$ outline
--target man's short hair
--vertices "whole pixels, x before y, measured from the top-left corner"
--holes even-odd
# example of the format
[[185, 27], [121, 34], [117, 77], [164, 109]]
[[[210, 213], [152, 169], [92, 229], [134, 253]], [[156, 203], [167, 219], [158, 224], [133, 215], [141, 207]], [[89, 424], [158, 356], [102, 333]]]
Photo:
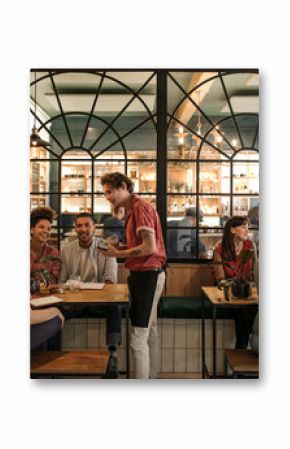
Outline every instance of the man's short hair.
[[90, 218], [94, 224], [94, 218], [92, 214], [88, 212], [82, 212], [78, 214], [75, 218], [75, 224], [77, 220], [77, 219], [82, 218]]
[[[185, 216], [188, 217], [197, 217], [197, 208], [193, 206], [194, 207], [190, 207], [186, 209], [185, 210]], [[202, 221], [203, 217], [203, 213], [201, 209], [199, 209], [199, 220]]]
[[102, 176], [101, 179], [101, 185], [109, 185], [114, 188], [117, 189], [121, 188], [124, 182], [127, 186], [127, 190], [131, 193], [133, 193], [133, 184], [131, 180], [125, 175], [119, 172], [115, 172], [111, 173], [108, 173]]

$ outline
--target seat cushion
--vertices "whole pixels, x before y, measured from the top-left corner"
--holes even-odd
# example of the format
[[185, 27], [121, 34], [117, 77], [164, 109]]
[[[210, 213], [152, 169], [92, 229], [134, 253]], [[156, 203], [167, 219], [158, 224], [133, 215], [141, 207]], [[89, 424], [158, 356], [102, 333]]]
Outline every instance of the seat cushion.
[[[161, 318], [189, 319], [202, 319], [201, 297], [161, 297], [158, 308], [158, 317]], [[217, 318], [222, 319], [233, 319], [233, 309], [218, 308], [217, 313]], [[205, 300], [205, 318], [212, 318], [212, 306]]]

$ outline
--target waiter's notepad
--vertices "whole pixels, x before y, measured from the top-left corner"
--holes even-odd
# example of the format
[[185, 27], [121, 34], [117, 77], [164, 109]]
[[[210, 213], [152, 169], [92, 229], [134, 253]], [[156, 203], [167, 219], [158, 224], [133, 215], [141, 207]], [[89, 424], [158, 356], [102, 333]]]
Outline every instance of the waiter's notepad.
[[99, 290], [103, 289], [105, 284], [103, 283], [85, 282], [81, 282], [81, 284], [80, 288], [82, 289], [86, 289]]
[[63, 299], [53, 296], [46, 296], [48, 297], [44, 297], [33, 299], [30, 302], [33, 307], [37, 307], [48, 306], [53, 305], [58, 303], [63, 302]]

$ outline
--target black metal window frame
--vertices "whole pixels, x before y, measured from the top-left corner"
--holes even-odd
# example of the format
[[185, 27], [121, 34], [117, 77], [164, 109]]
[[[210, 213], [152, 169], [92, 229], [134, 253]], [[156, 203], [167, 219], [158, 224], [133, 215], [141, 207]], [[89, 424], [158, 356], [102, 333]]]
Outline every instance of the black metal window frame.
[[[52, 150], [48, 150], [52, 157], [43, 159], [31, 158], [30, 162], [53, 162], [58, 164], [58, 189], [54, 191], [40, 192], [33, 191], [30, 195], [53, 195], [57, 197], [57, 244], [60, 249], [61, 232], [67, 228], [62, 223], [61, 200], [62, 196], [71, 194], [61, 190], [62, 180], [62, 164], [66, 162], [89, 162], [88, 158], [75, 158], [63, 159], [64, 154], [72, 150], [81, 150], [87, 153], [91, 160], [91, 167], [92, 179], [90, 192], [73, 193], [78, 196], [86, 195], [91, 196], [91, 209], [94, 214], [94, 198], [103, 194], [94, 190], [94, 168], [95, 162], [119, 162], [124, 164], [124, 171], [127, 175], [128, 163], [144, 162], [156, 162], [156, 202], [165, 242], [167, 233], [167, 200], [170, 195], [179, 196], [185, 193], [176, 193], [172, 194], [167, 191], [167, 167], [169, 162], [180, 162], [180, 159], [168, 158], [168, 133], [170, 125], [173, 120], [182, 126], [193, 135], [197, 135], [196, 131], [181, 121], [174, 115], [181, 103], [188, 99], [211, 126], [203, 136], [200, 142], [197, 159], [182, 159], [182, 162], [196, 163], [196, 187], [195, 192], [185, 194], [194, 196], [196, 199], [197, 215], [200, 208], [200, 197], [209, 196], [226, 196], [230, 198], [230, 214], [233, 214], [233, 202], [235, 197], [256, 197], [260, 194], [241, 194], [233, 193], [233, 163], [260, 163], [256, 160], [234, 159], [237, 153], [244, 150], [259, 151], [255, 146], [257, 140], [259, 120], [257, 126], [251, 148], [244, 147], [243, 140], [237, 121], [237, 117], [243, 115], [259, 115], [254, 113], [240, 114], [234, 114], [224, 80], [224, 76], [243, 73], [258, 74], [258, 69], [124, 69], [36, 69], [31, 69], [31, 72], [46, 73], [30, 83], [31, 87], [46, 78], [50, 79], [60, 111], [59, 115], [52, 117], [45, 122], [31, 109], [31, 113], [39, 125], [38, 131], [45, 129], [51, 138], [63, 152], [59, 155]], [[64, 112], [54, 78], [58, 74], [75, 72], [93, 74], [99, 77], [94, 99], [90, 113], [79, 111]], [[192, 92], [213, 78], [219, 78], [223, 87], [225, 97], [231, 114], [217, 122], [212, 122], [210, 118], [191, 97]], [[118, 113], [110, 123], [93, 113], [104, 81], [106, 77], [117, 82], [132, 93], [132, 98]], [[199, 177], [201, 163], [216, 163], [226, 162], [230, 163], [230, 193], [214, 193], [208, 194], [200, 192]], [[126, 147], [124, 139], [150, 120], [156, 132], [156, 158], [141, 159], [128, 159]], [[241, 146], [240, 150], [235, 149], [224, 135], [223, 138], [234, 153], [231, 157], [224, 153], [207, 139], [209, 131], [228, 119], [233, 119]], [[121, 116], [131, 102], [137, 98], [141, 101], [148, 114], [147, 118], [121, 136], [113, 126], [114, 122]], [[207, 79], [187, 93], [174, 77], [175, 72], [218, 72], [215, 76]], [[148, 73], [148, 78], [137, 91], [107, 73], [108, 72], [139, 72]], [[87, 122], [83, 134], [80, 145], [75, 145], [72, 138], [67, 120], [70, 115], [82, 115], [87, 117]], [[156, 113], [151, 113], [148, 107], [139, 94], [156, 75], [156, 85], [157, 107]], [[107, 127], [88, 149], [84, 145], [85, 138], [92, 118], [102, 121]], [[58, 139], [50, 130], [48, 126], [52, 121], [62, 117], [70, 144], [70, 146], [64, 147]], [[168, 82], [169, 78], [182, 93], [182, 97], [172, 113], [167, 111], [168, 90]], [[108, 130], [112, 130], [116, 136], [116, 140], [95, 154], [91, 153], [93, 148]], [[208, 145], [224, 155], [226, 159], [199, 159], [204, 144]], [[172, 262], [186, 263], [190, 262], [199, 263], [208, 262], [199, 256], [198, 240], [202, 226], [197, 222], [196, 231], [196, 259], [171, 259]], [[119, 159], [110, 159], [102, 156], [116, 144], [121, 144], [124, 157]], [[143, 195], [154, 196], [153, 192], [137, 192]], [[222, 231], [222, 227], [213, 226], [212, 229]]]

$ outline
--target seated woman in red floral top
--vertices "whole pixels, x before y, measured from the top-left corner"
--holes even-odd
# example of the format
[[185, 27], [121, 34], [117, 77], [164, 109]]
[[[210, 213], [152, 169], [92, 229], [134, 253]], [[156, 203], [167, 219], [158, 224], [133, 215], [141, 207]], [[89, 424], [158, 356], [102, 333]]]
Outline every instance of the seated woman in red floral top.
[[[214, 252], [214, 262], [226, 262], [226, 265], [213, 265], [214, 273], [217, 282], [227, 278], [231, 278], [236, 276], [235, 269], [242, 270], [245, 277], [253, 271], [256, 260], [256, 251], [254, 243], [248, 238], [248, 221], [247, 217], [237, 216], [233, 216], [225, 224], [222, 241], [216, 245]], [[236, 348], [247, 348], [250, 334], [254, 318], [256, 314], [255, 308], [247, 308], [235, 309]], [[247, 263], [240, 267], [238, 258], [242, 250], [247, 250], [253, 250], [253, 257]]]
[[30, 220], [31, 230], [30, 253], [30, 272], [33, 279], [41, 281], [42, 280], [39, 271], [44, 270], [49, 274], [45, 277], [48, 278], [49, 284], [57, 284], [60, 273], [60, 260], [50, 260], [45, 258], [48, 256], [52, 256], [59, 257], [59, 253], [57, 249], [46, 243], [48, 239], [52, 224], [54, 213], [49, 207], [39, 207], [31, 211]]

